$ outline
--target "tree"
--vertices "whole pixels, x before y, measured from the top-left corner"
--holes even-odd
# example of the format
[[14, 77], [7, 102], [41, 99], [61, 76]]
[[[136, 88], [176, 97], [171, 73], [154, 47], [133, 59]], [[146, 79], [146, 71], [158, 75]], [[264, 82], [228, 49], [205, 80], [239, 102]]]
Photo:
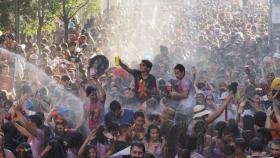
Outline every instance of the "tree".
[[[54, 21], [59, 12], [60, 8], [59, 2], [56, 0], [38, 0], [37, 3], [37, 15], [38, 19], [37, 34], [37, 42], [40, 43], [41, 41], [41, 34], [43, 29], [47, 31], [53, 30], [54, 29]], [[43, 27], [46, 26], [45, 28]], [[52, 28], [53, 26], [53, 29]]]
[[[14, 20], [15, 22], [15, 4], [14, 0], [4, 0], [0, 1], [0, 29], [4, 31], [14, 32], [15, 25]], [[25, 19], [30, 16], [30, 10], [32, 10], [31, 5], [32, 0], [20, 0], [19, 3], [20, 6], [19, 11], [22, 19]]]
[[60, 14], [60, 17], [64, 23], [64, 28], [65, 30], [64, 39], [66, 43], [68, 41], [68, 37], [69, 31], [68, 26], [71, 19], [84, 7], [88, 4], [89, 0], [61, 0], [62, 2], [62, 10]]

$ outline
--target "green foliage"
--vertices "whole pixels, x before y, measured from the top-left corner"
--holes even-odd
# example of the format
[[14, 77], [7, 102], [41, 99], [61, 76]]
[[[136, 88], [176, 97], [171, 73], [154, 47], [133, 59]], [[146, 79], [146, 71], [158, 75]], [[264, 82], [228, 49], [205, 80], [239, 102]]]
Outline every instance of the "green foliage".
[[[27, 35], [34, 35], [37, 31], [39, 25], [38, 18], [38, 4], [39, 0], [19, 0], [20, 16], [20, 25], [22, 33], [26, 34]], [[57, 0], [41, 0], [44, 5], [44, 7], [41, 12], [43, 16], [43, 27], [43, 31], [49, 32], [54, 30], [55, 28], [54, 22], [60, 10], [61, 6], [60, 2]], [[14, 24], [15, 10], [15, 5], [14, 0], [3, 0], [5, 1], [0, 1], [0, 28], [5, 31], [13, 31], [15, 26]]]
[[87, 19], [88, 19], [100, 13], [101, 11], [101, 0], [90, 0], [88, 4], [88, 5], [85, 6], [85, 7], [79, 14], [83, 17]]

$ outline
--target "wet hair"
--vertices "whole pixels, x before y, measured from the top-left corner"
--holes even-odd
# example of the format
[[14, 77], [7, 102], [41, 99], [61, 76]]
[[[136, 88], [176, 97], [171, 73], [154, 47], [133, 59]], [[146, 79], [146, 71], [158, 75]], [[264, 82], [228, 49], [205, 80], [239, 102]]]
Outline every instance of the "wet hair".
[[53, 137], [55, 138], [51, 138], [48, 143], [48, 145], [50, 145], [52, 147], [50, 151], [44, 155], [44, 158], [52, 157], [53, 158], [66, 158], [67, 156], [64, 148], [63, 139], [60, 137]]
[[48, 95], [49, 92], [47, 87], [43, 87], [39, 89], [38, 93], [41, 95]]
[[158, 140], [159, 139], [161, 142], [161, 134], [160, 129], [157, 125], [153, 125], [153, 124], [149, 126], [146, 134], [145, 137], [147, 141], [150, 141], [151, 137], [150, 133], [152, 129], [157, 129], [157, 130], [159, 134]]
[[119, 102], [115, 100], [111, 102], [110, 105], [110, 110], [113, 112], [117, 111], [115, 110], [120, 110], [121, 108], [121, 106]]
[[68, 75], [65, 75], [61, 76], [61, 81], [70, 81], [70, 77]]
[[144, 143], [143, 143], [139, 141], [136, 141], [131, 144], [131, 149], [130, 147], [131, 150], [129, 151], [132, 151], [133, 147], [137, 147], [142, 149], [144, 154], [145, 152], [145, 147]]
[[262, 152], [264, 147], [263, 144], [263, 142], [261, 138], [255, 137], [254, 138], [250, 140], [249, 144], [249, 148], [253, 151], [256, 152]]
[[263, 140], [265, 144], [269, 144], [267, 143], [272, 140], [272, 135], [270, 131], [266, 128], [261, 128], [257, 130], [257, 135], [260, 135], [260, 139], [261, 137], [262, 139]]
[[119, 129], [119, 125], [115, 123], [110, 123], [107, 127], [106, 125], [108, 132], [113, 133], [118, 131]]
[[265, 112], [259, 111], [255, 113], [254, 116], [254, 120], [255, 124], [259, 127], [264, 127], [265, 126], [266, 118], [267, 117]]
[[74, 133], [71, 133], [69, 137], [66, 139], [67, 143], [67, 148], [74, 148], [78, 150], [80, 150], [78, 149], [82, 146], [83, 142], [83, 135], [81, 133], [77, 132], [72, 132]]
[[101, 143], [104, 144], [107, 142], [107, 137], [102, 133], [105, 131], [105, 127], [101, 125], [97, 130], [96, 135], [96, 141]]
[[223, 152], [224, 153], [224, 157], [227, 158], [235, 158], [235, 147], [231, 145], [225, 145]]
[[30, 158], [34, 157], [32, 155], [32, 151], [31, 146], [27, 143], [24, 142], [17, 146], [16, 150], [17, 156], [19, 158]]
[[148, 60], [142, 60], [142, 63], [146, 66], [151, 70], [153, 65], [152, 62], [151, 62]]
[[[96, 147], [93, 145], [87, 145], [85, 149], [84, 156], [86, 158], [88, 158], [88, 153], [90, 149], [94, 149], [96, 153], [97, 153]], [[97, 156], [97, 154], [95, 155]]]
[[145, 116], [143, 112], [141, 111], [136, 111], [134, 114], [134, 120], [135, 120], [139, 117], [144, 118], [145, 120]]
[[216, 123], [214, 127], [214, 128], [216, 131], [220, 131], [220, 129], [224, 128], [226, 125], [227, 124], [223, 121], [220, 121]]
[[92, 92], [96, 92], [96, 88], [93, 86], [88, 86], [86, 89], [86, 95], [89, 96]]
[[41, 119], [42, 121], [45, 120], [45, 116], [43, 112], [36, 112], [36, 116], [37, 114]]
[[180, 72], [184, 72], [185, 74], [185, 67], [181, 64], [177, 64], [174, 68], [175, 70], [179, 70]]
[[222, 138], [224, 136], [229, 134], [233, 134], [232, 130], [227, 126], [225, 126], [225, 127], [220, 129], [220, 131], [218, 131], [218, 138]]
[[31, 121], [32, 122], [36, 124], [37, 128], [41, 128], [43, 124], [41, 116], [40, 116], [36, 114], [34, 115], [30, 115], [29, 118]]

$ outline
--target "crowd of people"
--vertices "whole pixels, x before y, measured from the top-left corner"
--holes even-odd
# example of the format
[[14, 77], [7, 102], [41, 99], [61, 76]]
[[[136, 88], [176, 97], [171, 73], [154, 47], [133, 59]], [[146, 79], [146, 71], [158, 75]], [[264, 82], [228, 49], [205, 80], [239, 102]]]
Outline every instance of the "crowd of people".
[[[128, 22], [123, 17], [131, 18], [127, 8], [120, 6], [114, 7], [93, 18], [82, 26], [76, 17], [71, 20], [69, 26], [69, 40], [64, 42], [63, 25], [58, 22], [56, 32], [49, 34], [44, 34], [41, 43], [36, 43], [31, 36], [19, 43], [16, 42], [12, 33], [3, 33], [0, 38], [0, 158], [114, 158], [126, 157], [135, 158], [200, 158], [204, 157], [226, 158], [267, 157], [280, 158], [280, 81], [279, 72], [280, 55], [277, 41], [272, 42], [269, 37], [269, 2], [265, 0], [198, 0], [190, 3], [162, 1], [156, 10], [161, 14], [170, 16], [168, 21], [154, 22], [161, 25], [158, 31], [169, 31], [156, 33], [141, 39], [157, 44], [158, 53], [151, 59], [132, 60], [118, 56], [114, 57], [110, 53], [123, 49], [131, 32], [125, 29], [140, 25], [137, 20]], [[135, 15], [140, 11], [142, 6], [135, 5]], [[136, 48], [135, 52], [144, 51]], [[150, 27], [145, 25], [145, 29]]]

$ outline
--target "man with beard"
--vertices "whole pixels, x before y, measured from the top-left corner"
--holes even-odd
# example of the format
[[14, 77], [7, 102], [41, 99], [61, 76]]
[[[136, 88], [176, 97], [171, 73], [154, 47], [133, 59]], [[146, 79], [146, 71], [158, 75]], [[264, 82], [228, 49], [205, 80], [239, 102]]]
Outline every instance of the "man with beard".
[[274, 140], [273, 140], [271, 144], [270, 152], [270, 156], [276, 158], [280, 158], [280, 139], [278, 138]]
[[141, 142], [135, 142], [133, 143], [132, 143], [130, 151], [130, 158], [144, 158], [145, 151], [145, 147], [143, 143]]
[[134, 77], [135, 92], [135, 96], [138, 98], [141, 103], [145, 102], [147, 100], [153, 96], [151, 95], [155, 95], [157, 91], [156, 80], [154, 76], [150, 74], [150, 72], [152, 68], [153, 65], [152, 64], [149, 60], [142, 60], [142, 62], [140, 64], [140, 70], [132, 69], [131, 69], [120, 60], [120, 66], [124, 69], [129, 73], [133, 75]]
[[58, 136], [64, 139], [69, 136], [73, 131], [74, 133], [74, 130], [72, 129], [68, 129], [66, 128], [67, 122], [66, 120], [61, 119], [57, 119], [55, 122], [55, 136]]

